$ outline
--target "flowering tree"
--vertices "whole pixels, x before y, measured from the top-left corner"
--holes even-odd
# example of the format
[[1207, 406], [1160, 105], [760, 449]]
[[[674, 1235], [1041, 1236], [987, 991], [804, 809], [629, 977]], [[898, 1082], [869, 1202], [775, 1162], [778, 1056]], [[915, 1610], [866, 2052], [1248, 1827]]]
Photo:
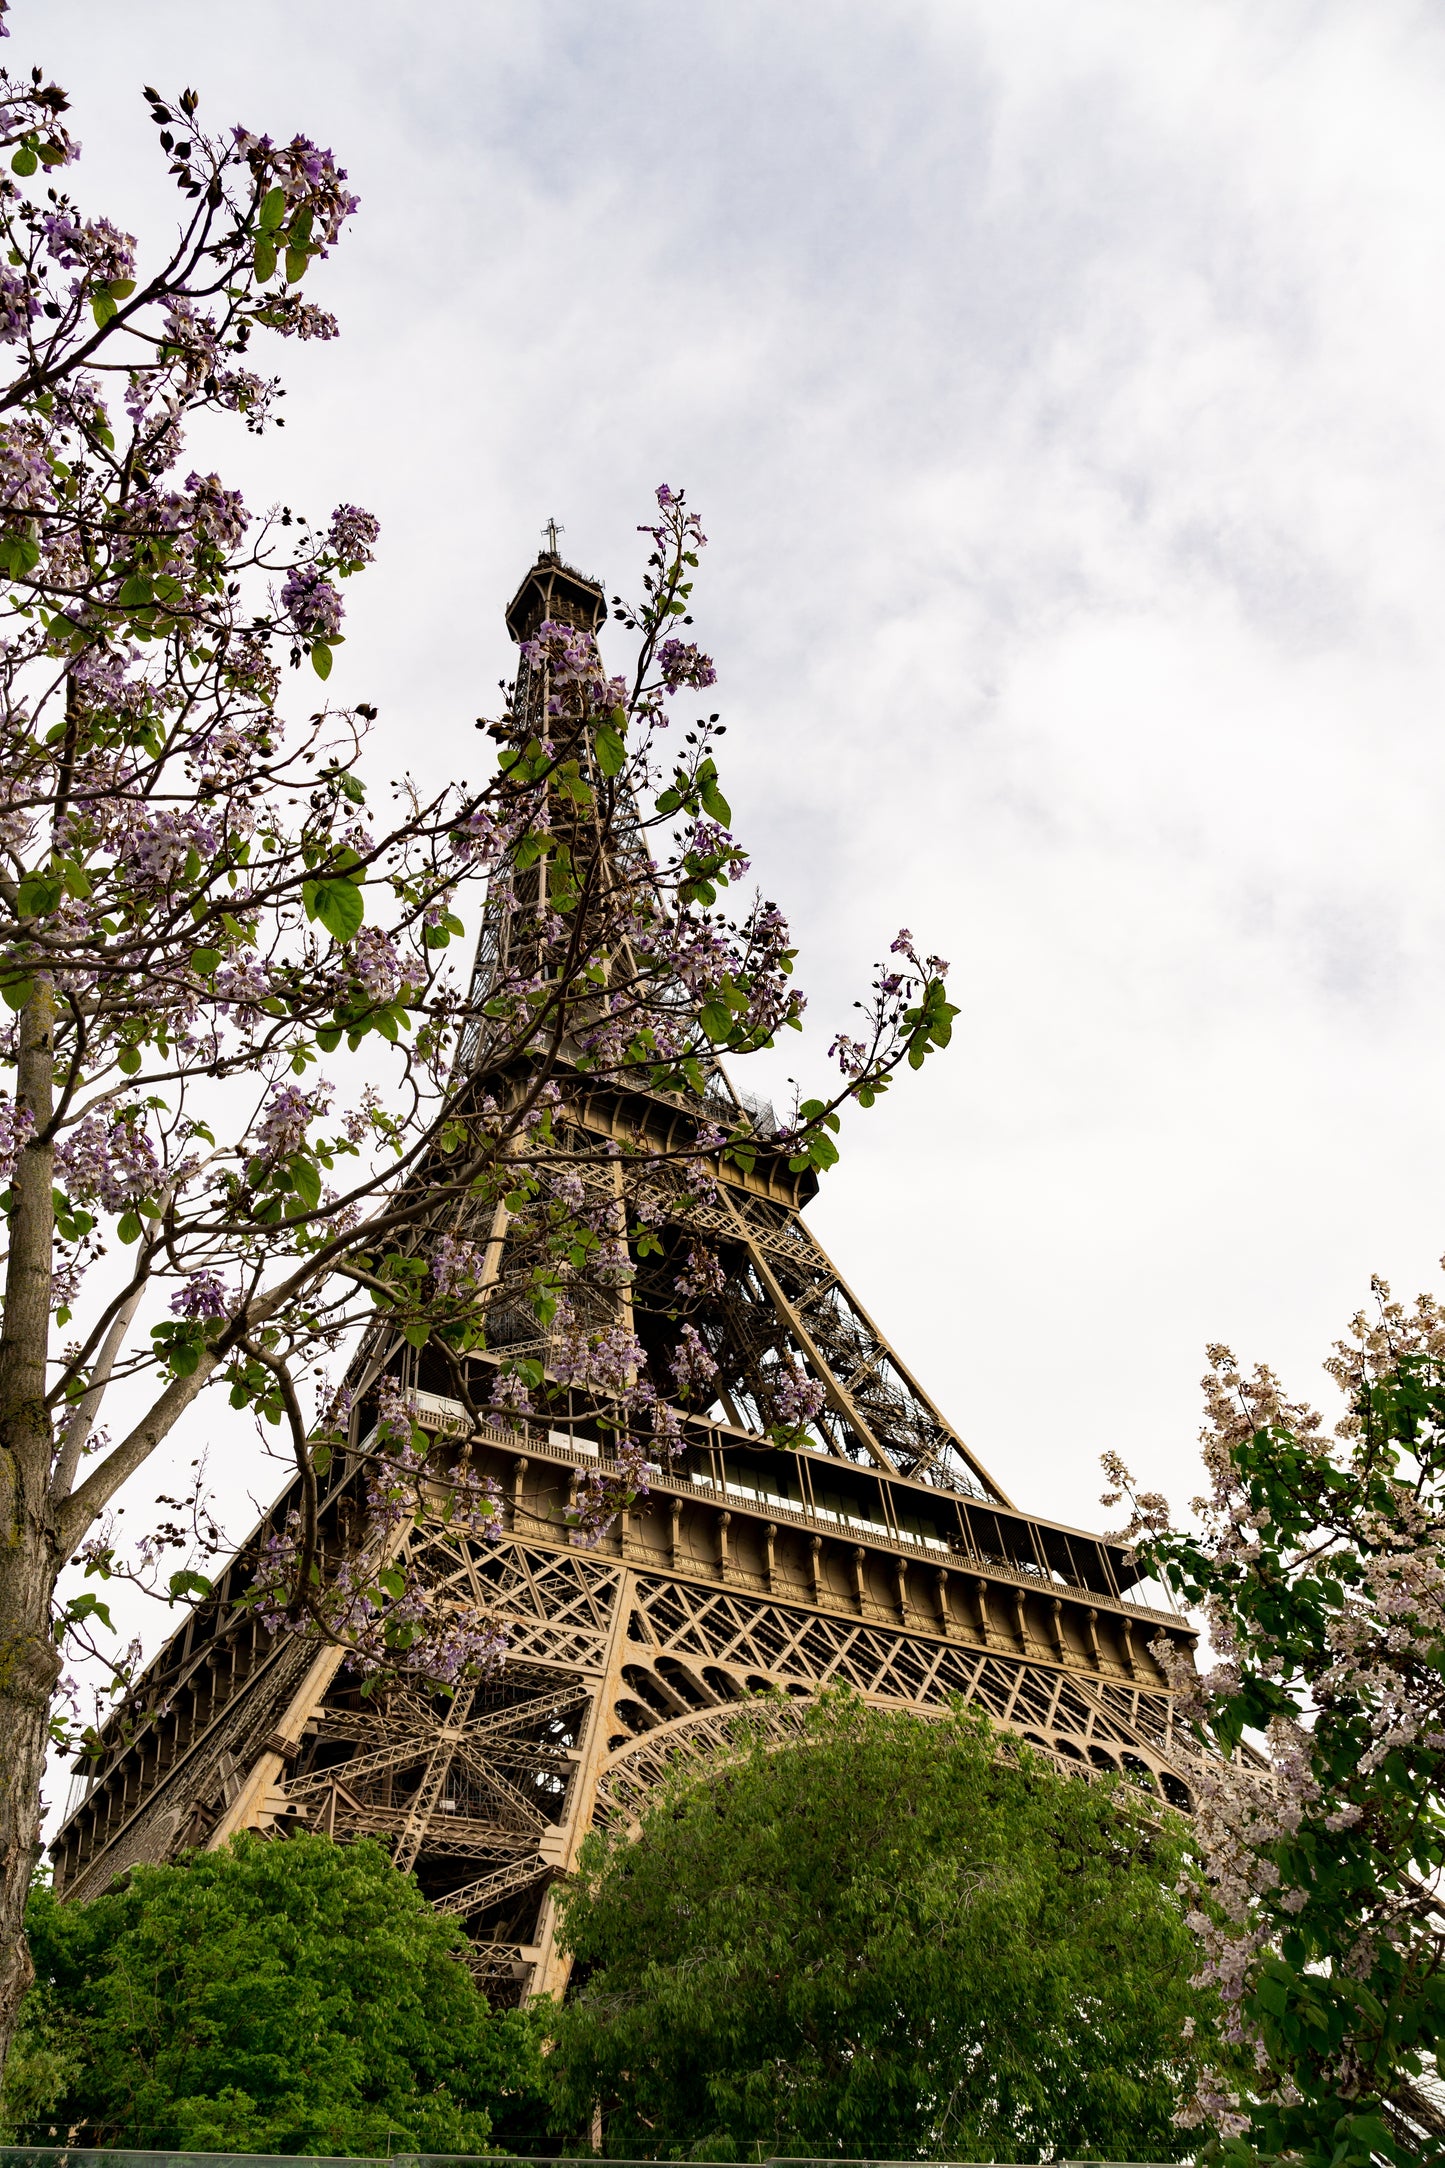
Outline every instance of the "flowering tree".
[[[316, 1371], [368, 1318], [447, 1363], [474, 1423], [581, 1384], [620, 1441], [614, 1473], [579, 1504], [578, 1537], [596, 1529], [677, 1431], [677, 1406], [708, 1392], [709, 1355], [686, 1316], [717, 1270], [700, 1245], [679, 1274], [672, 1374], [649, 1379], [624, 1298], [662, 1198], [705, 1192], [726, 1154], [745, 1165], [764, 1146], [743, 1107], [717, 1091], [716, 1054], [757, 1050], [801, 1016], [786, 922], [761, 900], [727, 918], [719, 900], [747, 869], [717, 777], [714, 716], [660, 755], [672, 698], [710, 685], [712, 664], [684, 635], [702, 534], [679, 494], [660, 489], [641, 600], [620, 610], [636, 651], [628, 679], [606, 677], [591, 641], [548, 621], [529, 646], [487, 778], [424, 798], [406, 783], [387, 824], [372, 821], [359, 763], [372, 709], [324, 709], [299, 724], [280, 712], [287, 667], [326, 680], [343, 633], [342, 588], [373, 556], [377, 522], [351, 504], [315, 526], [285, 508], [262, 516], [185, 454], [186, 428], [203, 415], [265, 429], [279, 387], [249, 366], [260, 333], [328, 340], [337, 327], [302, 291], [356, 206], [341, 168], [311, 142], [200, 128], [195, 94], [146, 98], [182, 202], [178, 237], [154, 263], [55, 185], [75, 157], [59, 89], [1, 77], [0, 334], [13, 368], [0, 393], [0, 978], [15, 1091], [0, 1104], [0, 1173], [8, 1231], [0, 1358], [0, 2046], [29, 1973], [19, 1927], [38, 1829], [38, 1792], [64, 1638], [102, 1610], [93, 1590], [56, 1610], [58, 1574], [77, 1555], [102, 1575], [120, 1565], [103, 1518], [116, 1494], [212, 1382], [290, 1441], [303, 1503], [256, 1590], [269, 1624], [341, 1637], [359, 1661], [453, 1679], [496, 1653], [477, 1629], [430, 1624], [422, 1596], [376, 1541], [323, 1578], [317, 1553], [317, 1485], [350, 1422], [347, 1389], [316, 1391]], [[766, 1146], [799, 1169], [830, 1164], [842, 1103], [871, 1104], [895, 1071], [949, 1038], [942, 966], [900, 935], [825, 1096], [802, 1102]], [[381, 1378], [368, 1452], [373, 1534], [419, 1511], [434, 1449], [393, 1380]], [[448, 975], [462, 889], [485, 878], [508, 938], [470, 983]], [[503, 1225], [518, 1265], [504, 1290], [547, 1338], [542, 1360], [506, 1353], [488, 1263]], [[674, 1109], [668, 1125], [602, 1136], [578, 1117], [588, 1099], [626, 1091]], [[461, 1445], [444, 1466], [451, 1507], [485, 1530], [493, 1508]], [[778, 1376], [769, 1416], [784, 1439], [816, 1409], [813, 1382]], [[128, 1423], [113, 1442], [97, 1420], [112, 1383], [125, 1382]], [[354, 1069], [364, 1048], [373, 1079], [343, 1091], [319, 1074], [322, 1060]], [[172, 1601], [207, 1585], [189, 1566], [161, 1581]]]
[[[1205, 1677], [1177, 1679], [1203, 1735], [1226, 1751], [1199, 1772], [1196, 1835], [1201, 1879], [1194, 1925], [1231, 2018], [1230, 2038], [1254, 2054], [1255, 2082], [1247, 2092], [1219, 2076], [1202, 2086], [1192, 2113], [1215, 2130], [1224, 2159], [1282, 2155], [1317, 2168], [1445, 2160], [1445, 2106], [1436, 2061], [1445, 2021], [1445, 1351], [1445, 1308], [1427, 1296], [1407, 1310], [1377, 1281], [1371, 1313], [1358, 1315], [1326, 1366], [1347, 1404], [1333, 1435], [1262, 1366], [1246, 1377], [1226, 1348], [1210, 1350], [1204, 1454], [1211, 1485], [1195, 1532], [1172, 1528], [1166, 1500], [1135, 1491], [1117, 1460], [1109, 1468], [1135, 1505], [1129, 1540], [1187, 1601], [1203, 1606], [1218, 1663]], [[1264, 1755], [1240, 1756], [1246, 1732], [1264, 1740]]]

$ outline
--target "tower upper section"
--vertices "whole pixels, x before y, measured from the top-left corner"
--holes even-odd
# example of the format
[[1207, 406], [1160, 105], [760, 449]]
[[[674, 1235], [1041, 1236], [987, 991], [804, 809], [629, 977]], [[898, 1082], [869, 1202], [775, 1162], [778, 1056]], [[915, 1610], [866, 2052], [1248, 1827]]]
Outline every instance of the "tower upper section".
[[543, 551], [529, 570], [506, 611], [506, 624], [513, 639], [519, 644], [533, 637], [541, 624], [549, 620], [566, 624], [594, 636], [607, 618], [606, 598], [602, 587], [564, 563], [555, 551]]

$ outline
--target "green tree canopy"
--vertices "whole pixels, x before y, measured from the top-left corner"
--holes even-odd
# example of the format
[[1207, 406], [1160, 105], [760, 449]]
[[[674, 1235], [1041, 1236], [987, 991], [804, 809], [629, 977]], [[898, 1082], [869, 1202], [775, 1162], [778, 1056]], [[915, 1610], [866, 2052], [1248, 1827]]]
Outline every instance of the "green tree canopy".
[[675, 1785], [646, 1810], [638, 1838], [592, 1836], [564, 1908], [564, 1934], [578, 1961], [573, 1997], [559, 2014], [549, 2065], [561, 2114], [576, 2129], [601, 2102], [609, 2154], [733, 2158], [765, 2151], [1022, 2161], [1060, 2155], [1172, 2160], [1194, 2141], [1172, 2121], [1212, 2030], [1212, 2007], [1188, 1984], [1200, 1958], [1177, 1895], [1185, 1826], [1126, 1785], [1064, 1778], [1027, 1749], [1000, 1759], [998, 1737], [970, 1714], [929, 1723], [830, 1698], [810, 1718], [799, 1742], [776, 1749], [760, 1723], [732, 1760]]
[[308, 1833], [282, 1843], [241, 1836], [227, 1850], [160, 1867], [137, 1867], [127, 1886], [84, 1906], [59, 1903], [47, 1888], [32, 1894], [28, 1925], [38, 1980], [17, 2045], [15, 2077], [33, 2111], [47, 2070], [60, 2078], [49, 2116], [63, 2129], [80, 2124], [85, 2140], [129, 2146], [340, 2154], [407, 2150], [466, 2152], [487, 2146], [497, 2110], [536, 2093], [542, 2079], [536, 2024], [521, 2012], [492, 2012], [455, 1954], [463, 1941], [458, 1923], [431, 1913], [412, 1880], [396, 1873], [382, 1848], [369, 1841], [342, 1846]]

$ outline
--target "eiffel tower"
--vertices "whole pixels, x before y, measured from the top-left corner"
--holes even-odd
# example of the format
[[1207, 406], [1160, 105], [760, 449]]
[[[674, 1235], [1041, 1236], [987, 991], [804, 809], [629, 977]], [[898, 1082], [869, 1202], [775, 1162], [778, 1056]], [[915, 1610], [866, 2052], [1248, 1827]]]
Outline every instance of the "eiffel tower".
[[[740, 1099], [714, 1067], [706, 1097], [748, 1119], [761, 1147], [750, 1172], [725, 1167], [713, 1202], [689, 1205], [665, 1235], [673, 1250], [700, 1233], [722, 1268], [702, 1329], [719, 1371], [709, 1413], [685, 1418], [682, 1450], [594, 1549], [577, 1545], [567, 1517], [586, 1478], [607, 1466], [611, 1444], [585, 1434], [585, 1403], [553, 1393], [544, 1419], [472, 1437], [474, 1464], [500, 1486], [501, 1535], [476, 1540], [437, 1519], [407, 1539], [439, 1605], [502, 1625], [509, 1645], [504, 1668], [447, 1698], [404, 1689], [368, 1699], [336, 1648], [269, 1631], [243, 1597], [267, 1537], [284, 1526], [299, 1487], [286, 1490], [145, 1676], [140, 1724], [109, 1729], [102, 1757], [78, 1766], [67, 1815], [52, 1845], [57, 1890], [84, 1900], [138, 1861], [159, 1861], [247, 1828], [280, 1836], [301, 1827], [381, 1839], [439, 1909], [464, 1921], [475, 1975], [501, 2001], [562, 1990], [568, 1974], [550, 1896], [592, 1826], [629, 1822], [670, 1764], [727, 1742], [742, 1704], [785, 1737], [821, 1688], [846, 1684], [871, 1703], [928, 1713], [961, 1698], [1071, 1772], [1117, 1771], [1187, 1809], [1192, 1756], [1151, 1643], [1192, 1650], [1192, 1628], [1131, 1595], [1138, 1577], [1120, 1545], [1016, 1506], [950, 1424], [833, 1266], [803, 1216], [817, 1181], [766, 1150], [772, 1114]], [[552, 531], [505, 617], [519, 644], [550, 618], [595, 637], [607, 613], [603, 589], [561, 561]], [[418, 1421], [441, 1442], [472, 1427], [428, 1361], [377, 1325], [352, 1370], [363, 1379], [387, 1370], [410, 1392]], [[780, 1449], [768, 1432], [780, 1365], [821, 1384], [825, 1399], [801, 1450]], [[320, 1511], [323, 1539], [340, 1551], [365, 1525], [363, 1468], [339, 1457]], [[511, 944], [524, 875], [488, 900], [475, 969], [479, 999]], [[637, 1330], [663, 1368], [667, 1288], [652, 1257], [636, 1259], [631, 1299]], [[505, 1262], [489, 1317], [488, 1346], [517, 1351], [538, 1328], [521, 1305], [509, 1314]], [[523, 712], [543, 694], [523, 661], [514, 698]], [[369, 1417], [363, 1390], [352, 1418], [358, 1449]]]

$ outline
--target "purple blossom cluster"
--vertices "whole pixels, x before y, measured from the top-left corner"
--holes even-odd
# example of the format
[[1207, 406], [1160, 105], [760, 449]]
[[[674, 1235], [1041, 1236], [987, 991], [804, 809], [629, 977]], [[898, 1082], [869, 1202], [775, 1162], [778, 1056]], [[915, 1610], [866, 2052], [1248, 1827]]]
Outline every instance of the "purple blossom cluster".
[[679, 1412], [661, 1398], [645, 1375], [641, 1374], [617, 1397], [616, 1407], [625, 1427], [615, 1441], [610, 1466], [585, 1471], [579, 1479], [569, 1515], [574, 1543], [594, 1549], [601, 1541], [624, 1503], [646, 1499], [650, 1494], [652, 1474], [657, 1466], [667, 1466], [683, 1445], [683, 1423]]
[[268, 1002], [275, 998], [271, 975], [265, 964], [255, 957], [244, 957], [238, 961], [221, 965], [214, 978], [220, 1015], [229, 1018], [245, 1019], [257, 1017]]
[[525, 821], [517, 818], [500, 819], [486, 806], [477, 806], [455, 835], [454, 846], [459, 862], [484, 872], [498, 866], [525, 828]]
[[31, 282], [21, 273], [0, 265], [0, 343], [13, 343], [26, 337], [29, 328], [41, 311], [39, 299]]
[[661, 642], [657, 652], [657, 663], [665, 689], [671, 694], [684, 687], [701, 690], [716, 683], [716, 671], [713, 661], [694, 644], [671, 638]]
[[7, 1097], [0, 1096], [0, 1180], [8, 1185], [14, 1173], [18, 1156], [34, 1130], [33, 1119], [28, 1108]]
[[324, 1118], [331, 1104], [332, 1088], [324, 1082], [306, 1094], [293, 1085], [277, 1085], [269, 1094], [253, 1132], [256, 1155], [267, 1163], [273, 1164], [290, 1156], [304, 1143], [310, 1122]]
[[503, 1369], [496, 1373], [492, 1382], [489, 1410], [505, 1429], [519, 1427], [518, 1419], [530, 1414], [533, 1406], [530, 1389], [520, 1373], [513, 1369]]
[[628, 687], [622, 678], [604, 675], [591, 636], [566, 623], [544, 620], [532, 639], [522, 644], [520, 655], [530, 672], [544, 674], [547, 687], [546, 713], [554, 734], [569, 725], [575, 729], [626, 706]]
[[331, 341], [339, 335], [339, 326], [335, 315], [310, 303], [298, 302], [290, 309], [286, 320], [280, 327], [285, 333], [305, 342], [310, 340]]
[[276, 145], [270, 137], [238, 126], [232, 131], [235, 148], [265, 185], [279, 185], [284, 189], [289, 210], [308, 209], [321, 239], [329, 249], [339, 237], [341, 226], [359, 207], [359, 198], [347, 188], [347, 170], [337, 165], [332, 151], [322, 149], [298, 133], [288, 144]]
[[717, 1364], [695, 1327], [689, 1323], [683, 1325], [669, 1360], [669, 1364], [675, 1388], [683, 1399], [690, 1398], [697, 1389], [708, 1387], [717, 1374]]
[[395, 1453], [396, 1448], [410, 1449], [414, 1446], [416, 1403], [414, 1396], [406, 1390], [389, 1374], [384, 1374], [377, 1384], [377, 1430], [379, 1439]]
[[304, 637], [334, 638], [339, 632], [344, 612], [343, 599], [327, 577], [313, 566], [303, 565], [292, 569], [280, 591], [280, 605], [298, 634]]
[[62, 269], [81, 269], [92, 286], [105, 286], [114, 281], [135, 278], [135, 237], [121, 232], [105, 218], [82, 222], [69, 210], [59, 209], [41, 217], [40, 228], [47, 252]]
[[220, 1276], [208, 1270], [193, 1274], [173, 1296], [170, 1305], [173, 1315], [187, 1319], [213, 1321], [230, 1316], [233, 1300]]
[[551, 1366], [560, 1384], [584, 1388], [607, 1395], [624, 1392], [646, 1367], [646, 1353], [637, 1337], [620, 1324], [610, 1325], [599, 1331], [589, 1332], [565, 1306], [560, 1308], [555, 1322]]
[[137, 1111], [134, 1116], [88, 1116], [58, 1142], [55, 1152], [55, 1167], [72, 1199], [83, 1204], [97, 1203], [107, 1212], [120, 1213], [154, 1197], [163, 1186], [163, 1170]]
[[[151, 688], [132, 672], [141, 659], [140, 651], [132, 643], [120, 648], [96, 644], [87, 648], [72, 664], [70, 674], [74, 695], [87, 710], [137, 716], [146, 711], [152, 700]], [[122, 775], [118, 769], [114, 777], [119, 784]]]
[[702, 531], [698, 515], [686, 509], [685, 493], [662, 483], [655, 490], [656, 503], [663, 518], [659, 523], [638, 525], [638, 532], [651, 538], [660, 556], [664, 557], [673, 550], [688, 550], [696, 552], [706, 547], [707, 537]]
[[347, 947], [351, 972], [359, 988], [371, 1000], [385, 1003], [394, 1000], [404, 982], [405, 974], [403, 964], [393, 941], [380, 927], [363, 924]]
[[[505, 1658], [506, 1636], [493, 1622], [462, 1606], [440, 1614], [417, 1562], [394, 1556], [395, 1537], [407, 1521], [432, 1518], [477, 1540], [494, 1541], [502, 1528], [498, 1486], [462, 1462], [434, 1463], [414, 1422], [415, 1397], [388, 1374], [378, 1382], [376, 1435], [367, 1480], [366, 1549], [332, 1571], [320, 1596], [297, 1603], [302, 1531], [299, 1515], [292, 1514], [283, 1530], [271, 1532], [263, 1549], [259, 1589], [263, 1616], [271, 1630], [306, 1630], [316, 1615], [347, 1647], [347, 1663], [352, 1669], [448, 1685], [496, 1669]], [[322, 1423], [323, 1436], [335, 1435], [349, 1414], [349, 1403], [339, 1398], [329, 1404]], [[378, 1578], [379, 1567], [388, 1560], [386, 1587]]]
[[749, 870], [750, 860], [731, 834], [716, 821], [703, 818], [691, 824], [683, 838], [682, 848], [685, 857], [706, 860], [714, 869], [712, 877], [716, 880], [729, 881], [741, 878]]
[[813, 1421], [825, 1405], [826, 1391], [821, 1381], [804, 1375], [793, 1365], [787, 1364], [771, 1382], [771, 1397], [775, 1412], [783, 1423], [793, 1426], [802, 1426]]
[[694, 1243], [688, 1249], [684, 1271], [674, 1277], [674, 1286], [679, 1294], [686, 1298], [721, 1296], [726, 1286], [726, 1278], [716, 1252]]
[[192, 470], [186, 477], [187, 498], [175, 500], [178, 529], [189, 528], [222, 551], [230, 551], [241, 543], [251, 522], [241, 492], [226, 489], [215, 472], [204, 476]]
[[439, 1297], [449, 1298], [473, 1288], [480, 1273], [484, 1252], [482, 1248], [460, 1236], [444, 1233], [433, 1246], [430, 1261], [433, 1284]]
[[220, 833], [215, 821], [198, 808], [157, 808], [139, 801], [117, 806], [110, 837], [118, 865], [123, 867], [134, 890], [148, 897], [157, 895], [177, 884], [193, 854], [204, 864], [215, 855]]
[[46, 452], [44, 435], [34, 422], [23, 420], [0, 426], [0, 510], [28, 519], [42, 519], [52, 511], [54, 504], [54, 478]]
[[82, 1244], [68, 1253], [58, 1253], [52, 1272], [50, 1296], [52, 1313], [73, 1311], [83, 1281], [94, 1255], [90, 1244]]
[[374, 515], [355, 505], [343, 504], [335, 507], [327, 533], [327, 545], [337, 558], [350, 565], [358, 567], [373, 561], [374, 549], [380, 534], [380, 524]]
[[913, 966], [919, 978], [942, 978], [948, 975], [951, 966], [946, 960], [931, 954], [923, 960], [919, 958], [912, 933], [903, 927], [890, 944], [890, 953], [904, 955]]
[[228, 363], [218, 327], [188, 296], [172, 296], [165, 315], [166, 345], [180, 379], [179, 386], [160, 369], [139, 368], [134, 371], [125, 400], [126, 411], [139, 433], [146, 437], [156, 472], [172, 467], [180, 456], [183, 440], [170, 415], [176, 389], [192, 397], [199, 392], [210, 406], [246, 415], [251, 426], [257, 426], [268, 416], [275, 387], [254, 373]]
[[318, 1379], [316, 1396], [317, 1414], [317, 1430], [322, 1439], [332, 1439], [339, 1442], [345, 1439], [355, 1398], [353, 1387], [345, 1381], [333, 1391], [324, 1372]]
[[575, 1170], [563, 1167], [546, 1170], [544, 1177], [547, 1194], [571, 1216], [579, 1218], [586, 1210], [586, 1191], [580, 1175]]
[[872, 1051], [866, 1042], [841, 1032], [835, 1036], [828, 1050], [828, 1058], [837, 1062], [843, 1077], [853, 1080], [866, 1072]]
[[[263, 1625], [270, 1633], [310, 1634], [318, 1614], [328, 1633], [344, 1643], [346, 1668], [372, 1676], [382, 1675], [445, 1688], [498, 1671], [506, 1659], [507, 1631], [482, 1615], [461, 1607], [440, 1616], [417, 1567], [408, 1561], [390, 1564], [390, 1573], [401, 1572], [400, 1593], [381, 1587], [376, 1534], [366, 1554], [342, 1561], [329, 1577], [323, 1594], [309, 1603], [298, 1603], [294, 1594], [302, 1552], [300, 1516], [293, 1513], [281, 1531], [270, 1531], [262, 1543], [253, 1595]], [[471, 1518], [478, 1534], [496, 1522], [495, 1503], [479, 1484]]]

